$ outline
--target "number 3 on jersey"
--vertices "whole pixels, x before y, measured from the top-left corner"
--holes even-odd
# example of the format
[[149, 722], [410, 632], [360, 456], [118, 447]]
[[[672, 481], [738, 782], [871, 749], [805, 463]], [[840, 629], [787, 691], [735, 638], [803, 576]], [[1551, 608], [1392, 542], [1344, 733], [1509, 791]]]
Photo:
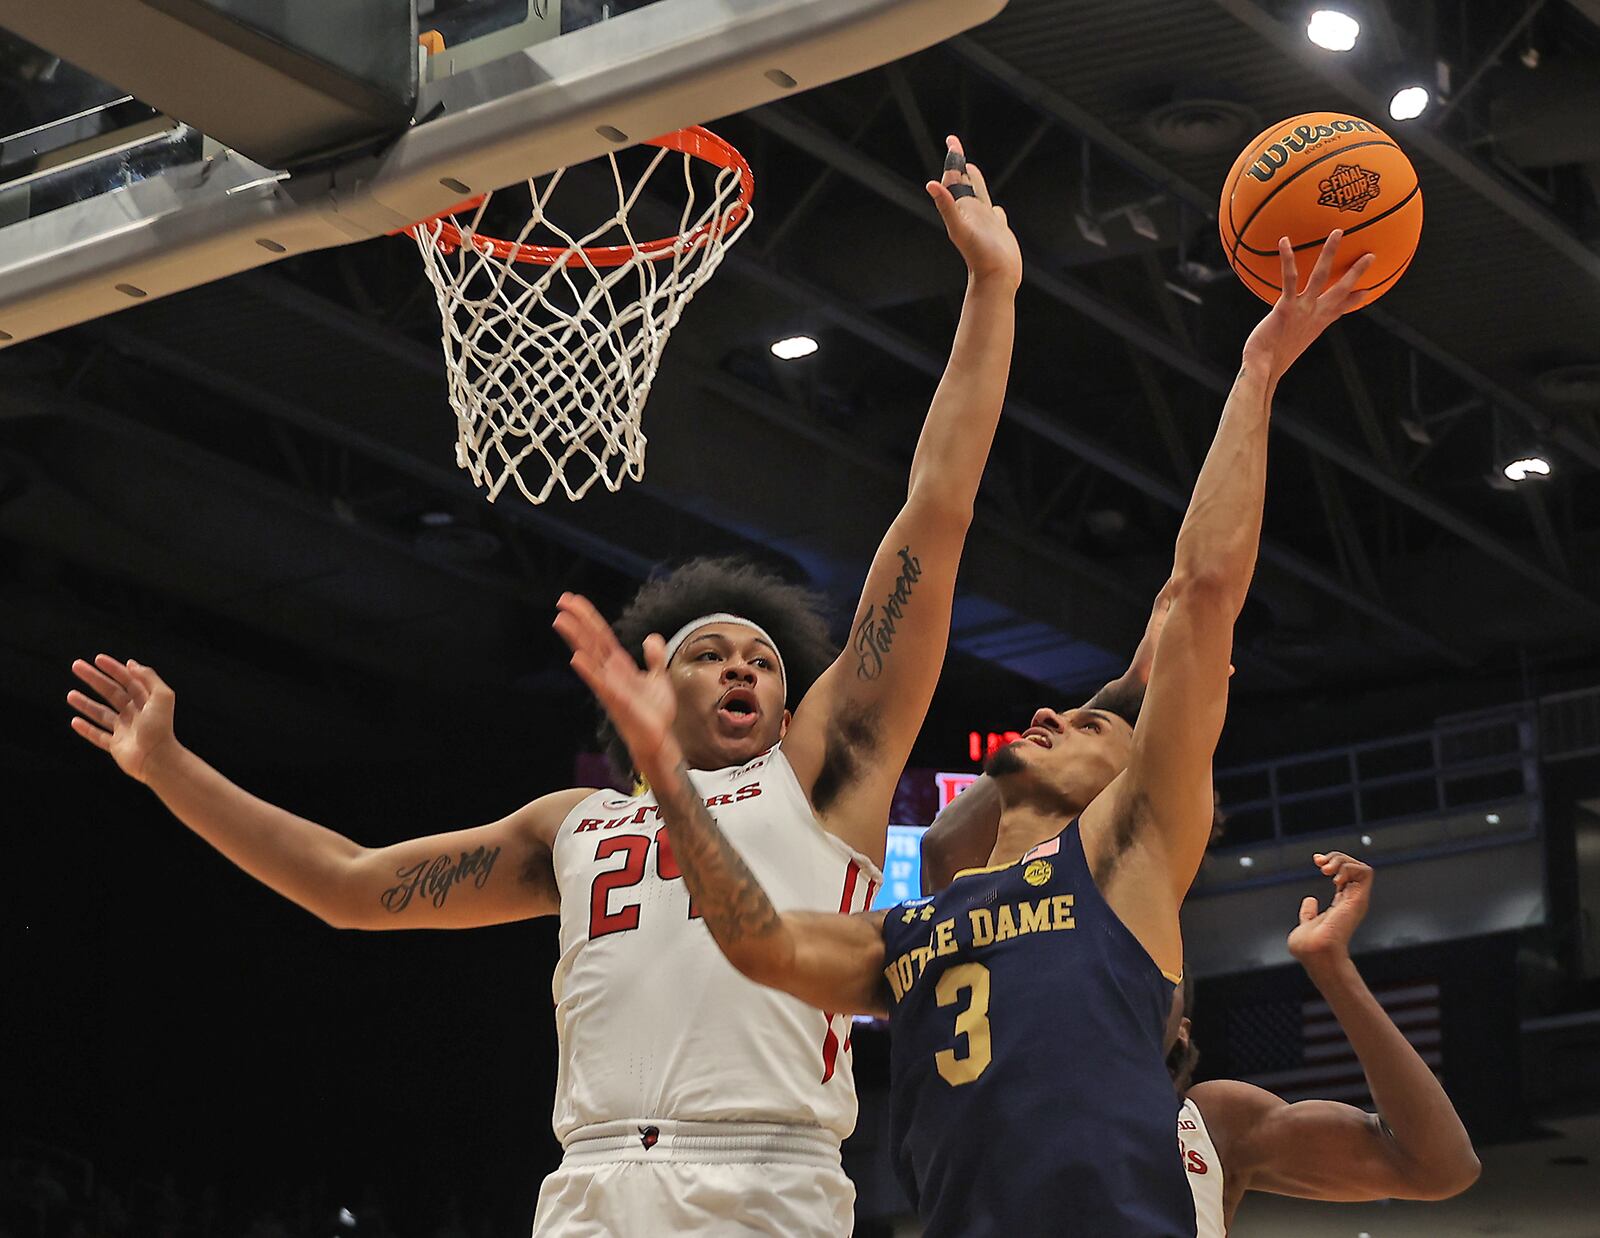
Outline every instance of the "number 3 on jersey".
[[[641, 835], [620, 835], [604, 838], [597, 845], [595, 858], [598, 862], [624, 852], [626, 857], [622, 866], [596, 876], [591, 892], [591, 917], [589, 934], [590, 940], [614, 933], [636, 929], [639, 924], [640, 906], [637, 902], [627, 903], [614, 912], [609, 909], [612, 892], [636, 886], [643, 880], [649, 852], [653, 841], [657, 851], [657, 876], [663, 880], [680, 880], [681, 872], [672, 854], [666, 828], [662, 826], [653, 837]], [[692, 920], [700, 915], [691, 902], [688, 914]]]
[[989, 1019], [990, 975], [988, 968], [980, 963], [970, 962], [951, 967], [941, 975], [935, 989], [936, 1004], [941, 1008], [959, 1005], [963, 990], [969, 995], [966, 1005], [955, 1017], [954, 1035], [966, 1038], [966, 1052], [958, 1056], [954, 1048], [941, 1050], [935, 1056], [938, 1073], [951, 1087], [971, 1083], [980, 1076], [990, 1063], [992, 1056]]

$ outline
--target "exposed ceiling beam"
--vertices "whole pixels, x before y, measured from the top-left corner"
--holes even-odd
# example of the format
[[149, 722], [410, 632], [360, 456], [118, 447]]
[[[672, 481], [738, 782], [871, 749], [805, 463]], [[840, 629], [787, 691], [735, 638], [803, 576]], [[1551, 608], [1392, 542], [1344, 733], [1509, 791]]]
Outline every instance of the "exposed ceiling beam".
[[[725, 265], [777, 294], [800, 300], [832, 322], [906, 364], [936, 378], [943, 371], [944, 358], [898, 332], [858, 308], [791, 273], [781, 273], [753, 263], [740, 262], [734, 254], [725, 260]], [[1189, 494], [1132, 458], [1062, 422], [1042, 408], [1015, 397], [1007, 397], [1005, 412], [1007, 419], [1066, 450], [1178, 513], [1187, 509]], [[1457, 665], [1468, 665], [1472, 659], [1468, 655], [1374, 600], [1349, 591], [1335, 575], [1303, 556], [1263, 538], [1261, 554], [1263, 560]]]
[[[1425, 123], [1406, 127], [1406, 142], [1457, 178], [1462, 183], [1561, 254], [1585, 274], [1600, 281], [1600, 256], [1559, 218], [1515, 188]], [[1303, 32], [1289, 26], [1251, 0], [1211, 0], [1216, 5], [1282, 53], [1313, 72], [1349, 98], [1367, 115], [1387, 116], [1388, 101], [1306, 39]]]
[[[957, 56], [985, 74], [999, 86], [1068, 129], [1088, 139], [1151, 183], [1210, 220], [1216, 218], [1218, 194], [1202, 190], [1099, 120], [1093, 114], [1059, 92], [1020, 73], [1012, 65], [966, 34], [946, 44]], [[1600, 469], [1600, 447], [1586, 441], [1563, 425], [1548, 426], [1549, 418], [1525, 399], [1486, 376], [1474, 366], [1382, 308], [1375, 306], [1362, 310], [1363, 317], [1376, 324], [1500, 406], [1550, 435], [1550, 441], [1592, 466]], [[1589, 1], [1600, 7], [1600, 0]]]
[[[1282, 400], [1274, 403], [1274, 424], [1287, 435], [1449, 531], [1539, 587], [1600, 622], [1600, 605], [1530, 561], [1523, 553], [1403, 479], [1386, 474], [1381, 467], [1331, 435]], [[1103, 326], [1204, 387], [1224, 396], [1232, 387], [1233, 375], [1186, 351], [1178, 342], [1073, 280], [1056, 274], [1045, 264], [1025, 260], [1024, 281]], [[755, 122], [884, 198], [927, 226], [939, 226], [924, 197], [898, 175], [786, 107], [769, 106], [749, 114]], [[1172, 492], [1166, 484], [1152, 478], [1139, 466], [1080, 436], [1076, 450], [1159, 499]], [[1336, 578], [1317, 568], [1317, 575], [1342, 596]], [[1033, 429], [1040, 423], [1024, 412], [1016, 419]], [[1043, 433], [1061, 429], [1045, 417]]]

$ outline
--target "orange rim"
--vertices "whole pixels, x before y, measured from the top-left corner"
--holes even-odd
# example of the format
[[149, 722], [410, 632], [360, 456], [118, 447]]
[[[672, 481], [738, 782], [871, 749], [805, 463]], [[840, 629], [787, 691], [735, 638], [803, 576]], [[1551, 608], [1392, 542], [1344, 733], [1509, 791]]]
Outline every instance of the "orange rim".
[[713, 236], [731, 231], [748, 213], [753, 192], [753, 173], [744, 157], [734, 146], [701, 126], [692, 126], [642, 143], [687, 154], [721, 168], [738, 170], [740, 181], [740, 197], [718, 220], [705, 222], [686, 234], [629, 245], [579, 248], [522, 244], [480, 234], [465, 234], [450, 216], [476, 208], [490, 195], [481, 193], [403, 230], [414, 237], [426, 226], [438, 224], [437, 247], [447, 254], [466, 245], [506, 261], [551, 266], [580, 261], [580, 254], [596, 267], [614, 266], [640, 258], [653, 261], [700, 246]]

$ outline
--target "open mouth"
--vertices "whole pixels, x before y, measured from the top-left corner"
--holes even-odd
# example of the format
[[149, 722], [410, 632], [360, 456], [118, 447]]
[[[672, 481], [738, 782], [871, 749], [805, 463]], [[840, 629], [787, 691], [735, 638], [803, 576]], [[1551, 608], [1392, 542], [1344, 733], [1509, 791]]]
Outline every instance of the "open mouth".
[[1043, 728], [1033, 727], [1024, 732], [1021, 737], [1025, 741], [1030, 742], [1047, 750], [1053, 747], [1053, 738], [1049, 732]]
[[759, 717], [759, 706], [754, 691], [747, 688], [736, 687], [728, 689], [719, 700], [716, 713], [726, 726], [740, 730], [747, 730], [754, 726]]

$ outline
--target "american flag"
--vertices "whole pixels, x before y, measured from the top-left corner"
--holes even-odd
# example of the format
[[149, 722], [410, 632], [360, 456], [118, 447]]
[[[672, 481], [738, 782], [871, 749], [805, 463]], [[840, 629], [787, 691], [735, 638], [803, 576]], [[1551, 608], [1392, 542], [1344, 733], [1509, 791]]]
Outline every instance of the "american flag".
[[[1371, 1098], [1361, 1065], [1327, 1003], [1319, 999], [1304, 1002], [1286, 1001], [1261, 1003], [1228, 1011], [1228, 1045], [1234, 1075], [1292, 1101], [1316, 1098], [1342, 1101], [1371, 1108]], [[1438, 984], [1429, 981], [1374, 988], [1375, 997], [1436, 1076], [1439, 1072], [1441, 1034]]]

